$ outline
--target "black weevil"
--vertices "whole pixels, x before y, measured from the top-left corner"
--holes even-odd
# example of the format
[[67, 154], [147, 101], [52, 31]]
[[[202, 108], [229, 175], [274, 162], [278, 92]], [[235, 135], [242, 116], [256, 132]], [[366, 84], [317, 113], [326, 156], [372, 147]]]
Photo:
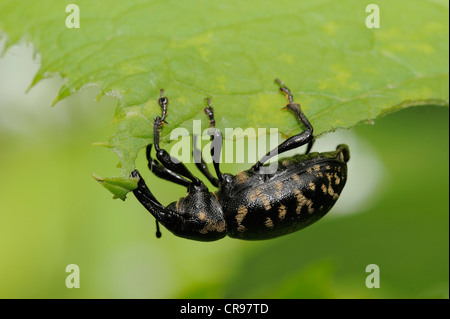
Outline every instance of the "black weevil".
[[[157, 237], [161, 237], [158, 222], [177, 236], [200, 241], [211, 241], [223, 238], [227, 235], [234, 238], [253, 240], [269, 239], [297, 231], [317, 221], [331, 209], [337, 200], [346, 182], [349, 153], [348, 146], [344, 144], [338, 145], [335, 152], [310, 153], [314, 141], [313, 128], [297, 103], [293, 103], [293, 97], [290, 91], [281, 81], [277, 79], [280, 89], [288, 99], [287, 109], [291, 110], [306, 129], [299, 134], [291, 137], [269, 152], [248, 170], [242, 171], [235, 175], [225, 174], [220, 171], [220, 162], [219, 158], [222, 146], [222, 134], [215, 126], [214, 114], [210, 99], [204, 110], [210, 121], [210, 133], [212, 142], [211, 153], [217, 178], [212, 176], [198, 150], [194, 149], [194, 155], [198, 160], [197, 167], [218, 190], [213, 193], [180, 162], [170, 156], [168, 152], [161, 148], [159, 143], [160, 131], [166, 117], [168, 102], [163, 90], [158, 101], [162, 109], [162, 115], [154, 119], [154, 139], [153, 144], [156, 150], [156, 159], [152, 158], [150, 153], [152, 144], [147, 146], [147, 156], [149, 169], [159, 177], [187, 187], [187, 195], [165, 207], [153, 195], [136, 169], [130, 175], [139, 178], [137, 187], [133, 192], [142, 205], [156, 218], [157, 230]], [[277, 170], [269, 174], [262, 172], [266, 162], [276, 155], [308, 144], [306, 153], [278, 160]]]

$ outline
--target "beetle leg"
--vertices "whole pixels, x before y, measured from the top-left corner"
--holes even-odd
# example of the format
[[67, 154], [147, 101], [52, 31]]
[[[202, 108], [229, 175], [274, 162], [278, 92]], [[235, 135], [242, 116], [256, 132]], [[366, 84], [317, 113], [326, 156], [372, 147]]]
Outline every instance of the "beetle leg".
[[211, 102], [209, 98], [206, 99], [208, 106], [204, 108], [204, 111], [208, 117], [210, 122], [208, 134], [211, 136], [211, 150], [210, 150], [213, 161], [214, 168], [219, 181], [223, 181], [223, 175], [220, 170], [220, 162], [223, 139], [222, 133], [215, 127], [214, 111], [211, 105]]
[[167, 114], [167, 109], [169, 101], [167, 97], [164, 96], [164, 91], [162, 88], [160, 91], [160, 97], [158, 100], [158, 102], [161, 108], [162, 113], [161, 118], [162, 116], [162, 121], [168, 124], [168, 122], [165, 122], [165, 118]]
[[274, 80], [280, 85], [280, 91], [286, 94], [286, 96], [289, 102], [285, 108], [287, 108], [294, 112], [299, 121], [306, 127], [306, 130], [299, 134], [291, 137], [269, 152], [260, 159], [251, 169], [256, 171], [267, 161], [271, 158], [277, 155], [282, 153], [302, 146], [308, 143], [306, 154], [310, 151], [314, 142], [313, 130], [312, 126], [302, 111], [299, 104], [293, 102], [293, 96], [288, 88], [278, 79]]
[[[155, 149], [156, 151], [156, 156], [160, 163], [167, 169], [163, 174], [168, 175], [167, 170], [171, 172], [185, 177], [192, 181], [196, 185], [201, 184], [201, 181], [192, 174], [186, 167], [186, 166], [177, 159], [173, 157], [165, 150], [160, 148], [160, 130], [162, 126], [165, 122], [165, 118], [167, 113], [168, 103], [168, 99], [164, 96], [164, 92], [161, 88], [161, 96], [158, 101], [161, 107], [162, 111], [161, 117], [156, 117], [154, 121], [153, 136]], [[160, 168], [159, 172], [163, 171]], [[174, 174], [169, 174], [173, 177]]]
[[201, 152], [196, 146], [197, 138], [194, 134], [193, 139], [193, 155], [194, 161], [197, 167], [204, 176], [210, 181], [213, 186], [218, 187], [219, 185], [219, 181], [217, 178], [213, 177], [208, 168], [201, 154]]
[[[290, 91], [281, 80], [275, 78], [275, 82], [279, 84], [280, 86], [279, 90], [285, 94], [289, 102], [289, 104], [284, 108], [289, 108], [294, 111], [296, 115], [300, 122], [312, 132], [313, 130], [312, 126], [309, 121], [301, 110], [300, 105], [295, 103], [293, 103], [293, 96], [291, 92]], [[305, 154], [309, 154], [314, 143], [314, 138], [313, 140], [309, 142]], [[289, 107], [291, 104], [292, 108]]]
[[253, 165], [251, 169], [255, 171], [259, 170], [259, 169], [266, 161], [275, 156], [282, 153], [293, 149], [302, 146], [311, 142], [313, 137], [311, 131], [307, 130], [299, 134], [291, 137], [265, 155], [257, 163]]
[[170, 170], [165, 167], [155, 159], [154, 160], [151, 156], [151, 152], [152, 144], [149, 144], [146, 149], [146, 155], [148, 162], [148, 166], [151, 172], [153, 173], [160, 178], [170, 181], [183, 186], [188, 187], [191, 182], [188, 180], [182, 177]]
[[307, 148], [305, 152], [305, 154], [309, 154], [315, 141], [315, 139], [314, 139], [308, 143]]
[[157, 117], [154, 122], [154, 144], [156, 152], [156, 156], [160, 163], [166, 168], [170, 171], [185, 177], [191, 180], [194, 184], [198, 185], [202, 182], [192, 174], [186, 167], [186, 166], [177, 159], [173, 157], [165, 150], [161, 148], [159, 144], [160, 136], [160, 128], [163, 123], [161, 118]]

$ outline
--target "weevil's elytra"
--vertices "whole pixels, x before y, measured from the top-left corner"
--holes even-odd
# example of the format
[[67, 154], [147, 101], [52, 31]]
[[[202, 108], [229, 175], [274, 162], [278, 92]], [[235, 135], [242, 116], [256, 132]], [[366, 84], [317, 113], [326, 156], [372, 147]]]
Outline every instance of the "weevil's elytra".
[[[345, 185], [347, 178], [347, 163], [349, 159], [349, 150], [346, 144], [338, 145], [335, 151], [320, 153], [310, 152], [314, 142], [313, 128], [301, 110], [300, 105], [293, 102], [293, 97], [290, 91], [280, 80], [276, 80], [288, 100], [287, 109], [291, 110], [306, 129], [299, 134], [291, 137], [269, 152], [248, 170], [240, 172], [234, 176], [220, 172], [220, 164], [217, 159], [222, 145], [222, 134], [215, 128], [214, 111], [208, 98], [208, 105], [204, 110], [209, 119], [213, 146], [211, 150], [216, 178], [210, 172], [198, 150], [194, 149], [193, 156], [200, 159], [196, 165], [203, 175], [218, 189], [213, 193], [181, 163], [173, 159], [159, 144], [160, 129], [165, 121], [169, 101], [162, 90], [158, 101], [162, 110], [161, 117], [154, 118], [154, 145], [156, 152], [156, 160], [151, 157], [152, 144], [148, 145], [147, 150], [148, 168], [159, 177], [187, 187], [187, 195], [165, 207], [154, 197], [137, 170], [133, 171], [131, 175], [139, 178], [138, 186], [133, 192], [141, 203], [161, 224], [177, 236], [200, 241], [212, 241], [228, 236], [235, 238], [250, 240], [270, 239], [294, 232], [310, 225], [324, 216], [333, 206], [338, 199]], [[269, 174], [263, 174], [261, 168], [271, 157], [307, 144], [306, 154], [280, 159], [276, 171]], [[212, 150], [220, 150], [215, 155]], [[159, 228], [157, 234], [160, 238]]]
[[[230, 237], [250, 239], [264, 239], [277, 237], [287, 233], [301, 229], [313, 223], [325, 215], [335, 203], [345, 184], [345, 178], [347, 171], [346, 162], [340, 160], [339, 152], [347, 152], [347, 147], [341, 144], [335, 152], [323, 153], [310, 153], [306, 155], [297, 155], [292, 158], [296, 163], [286, 167], [280, 164], [275, 174], [268, 179], [257, 173], [249, 174], [247, 181], [243, 184], [238, 181], [237, 177], [232, 177], [228, 184], [221, 186], [217, 192], [219, 199], [224, 205], [225, 216]], [[245, 207], [245, 215], [239, 214], [243, 209], [242, 203], [248, 203]], [[267, 211], [265, 201], [270, 202], [271, 208]], [[270, 227], [267, 227], [267, 217], [271, 220]], [[326, 189], [326, 194], [320, 189], [323, 184]], [[316, 177], [318, 172], [322, 172], [322, 177]], [[279, 190], [279, 185], [283, 185], [283, 189]], [[316, 166], [312, 171], [307, 169]], [[246, 229], [242, 235], [241, 229]], [[230, 197], [234, 200], [226, 200]], [[239, 216], [238, 220], [233, 216]]]

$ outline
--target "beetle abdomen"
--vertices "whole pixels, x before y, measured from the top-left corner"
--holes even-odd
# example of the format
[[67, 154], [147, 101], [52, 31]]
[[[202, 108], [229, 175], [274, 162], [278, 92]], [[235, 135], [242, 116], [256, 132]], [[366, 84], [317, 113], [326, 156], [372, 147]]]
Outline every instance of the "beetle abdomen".
[[[231, 195], [232, 201], [225, 204], [225, 214], [227, 221], [228, 236], [237, 238], [253, 240], [273, 238], [299, 230], [313, 223], [322, 217], [330, 210], [337, 200], [345, 184], [347, 176], [347, 169], [346, 162], [337, 157], [335, 151], [330, 153], [315, 153], [306, 156], [302, 156], [284, 159], [280, 161], [278, 171], [268, 179], [262, 175], [248, 171], [240, 172], [232, 182], [234, 191]], [[334, 153], [334, 158], [327, 157], [327, 155]]]

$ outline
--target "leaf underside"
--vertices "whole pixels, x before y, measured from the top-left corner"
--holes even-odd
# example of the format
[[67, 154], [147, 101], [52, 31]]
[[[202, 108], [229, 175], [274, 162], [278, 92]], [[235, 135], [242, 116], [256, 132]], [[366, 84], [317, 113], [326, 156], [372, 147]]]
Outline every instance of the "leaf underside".
[[124, 177], [133, 170], [137, 152], [152, 141], [153, 118], [161, 113], [158, 103], [159, 91], [162, 87], [170, 100], [168, 122], [163, 131], [165, 142], [172, 128], [184, 127], [192, 132], [192, 120], [202, 120], [202, 129], [207, 127], [208, 122], [203, 111], [206, 96], [212, 99], [218, 128], [276, 127], [285, 138], [303, 129], [291, 113], [280, 110], [287, 102], [272, 80], [280, 77], [289, 88], [314, 127], [316, 136], [341, 128], [348, 128], [362, 122], [372, 123], [376, 118], [398, 109], [419, 105], [448, 105], [448, 3], [444, 1], [377, 1], [380, 11], [380, 28], [367, 28], [366, 3], [357, 0], [335, 1], [234, 1], [218, 2], [198, 0], [194, 1], [122, 1], [118, 2], [81, 0], [76, 2], [80, 9], [80, 29], [66, 28], [65, 4], [40, 0], [8, 1], [0, 2], [0, 29], [7, 38], [7, 47], [23, 38], [32, 42], [41, 59], [41, 66], [32, 85], [44, 78], [58, 74], [65, 79], [55, 103], [87, 86], [95, 85], [99, 90], [99, 98], [106, 94], [117, 97], [118, 103], [113, 121], [117, 132], [102, 145], [115, 149]]

